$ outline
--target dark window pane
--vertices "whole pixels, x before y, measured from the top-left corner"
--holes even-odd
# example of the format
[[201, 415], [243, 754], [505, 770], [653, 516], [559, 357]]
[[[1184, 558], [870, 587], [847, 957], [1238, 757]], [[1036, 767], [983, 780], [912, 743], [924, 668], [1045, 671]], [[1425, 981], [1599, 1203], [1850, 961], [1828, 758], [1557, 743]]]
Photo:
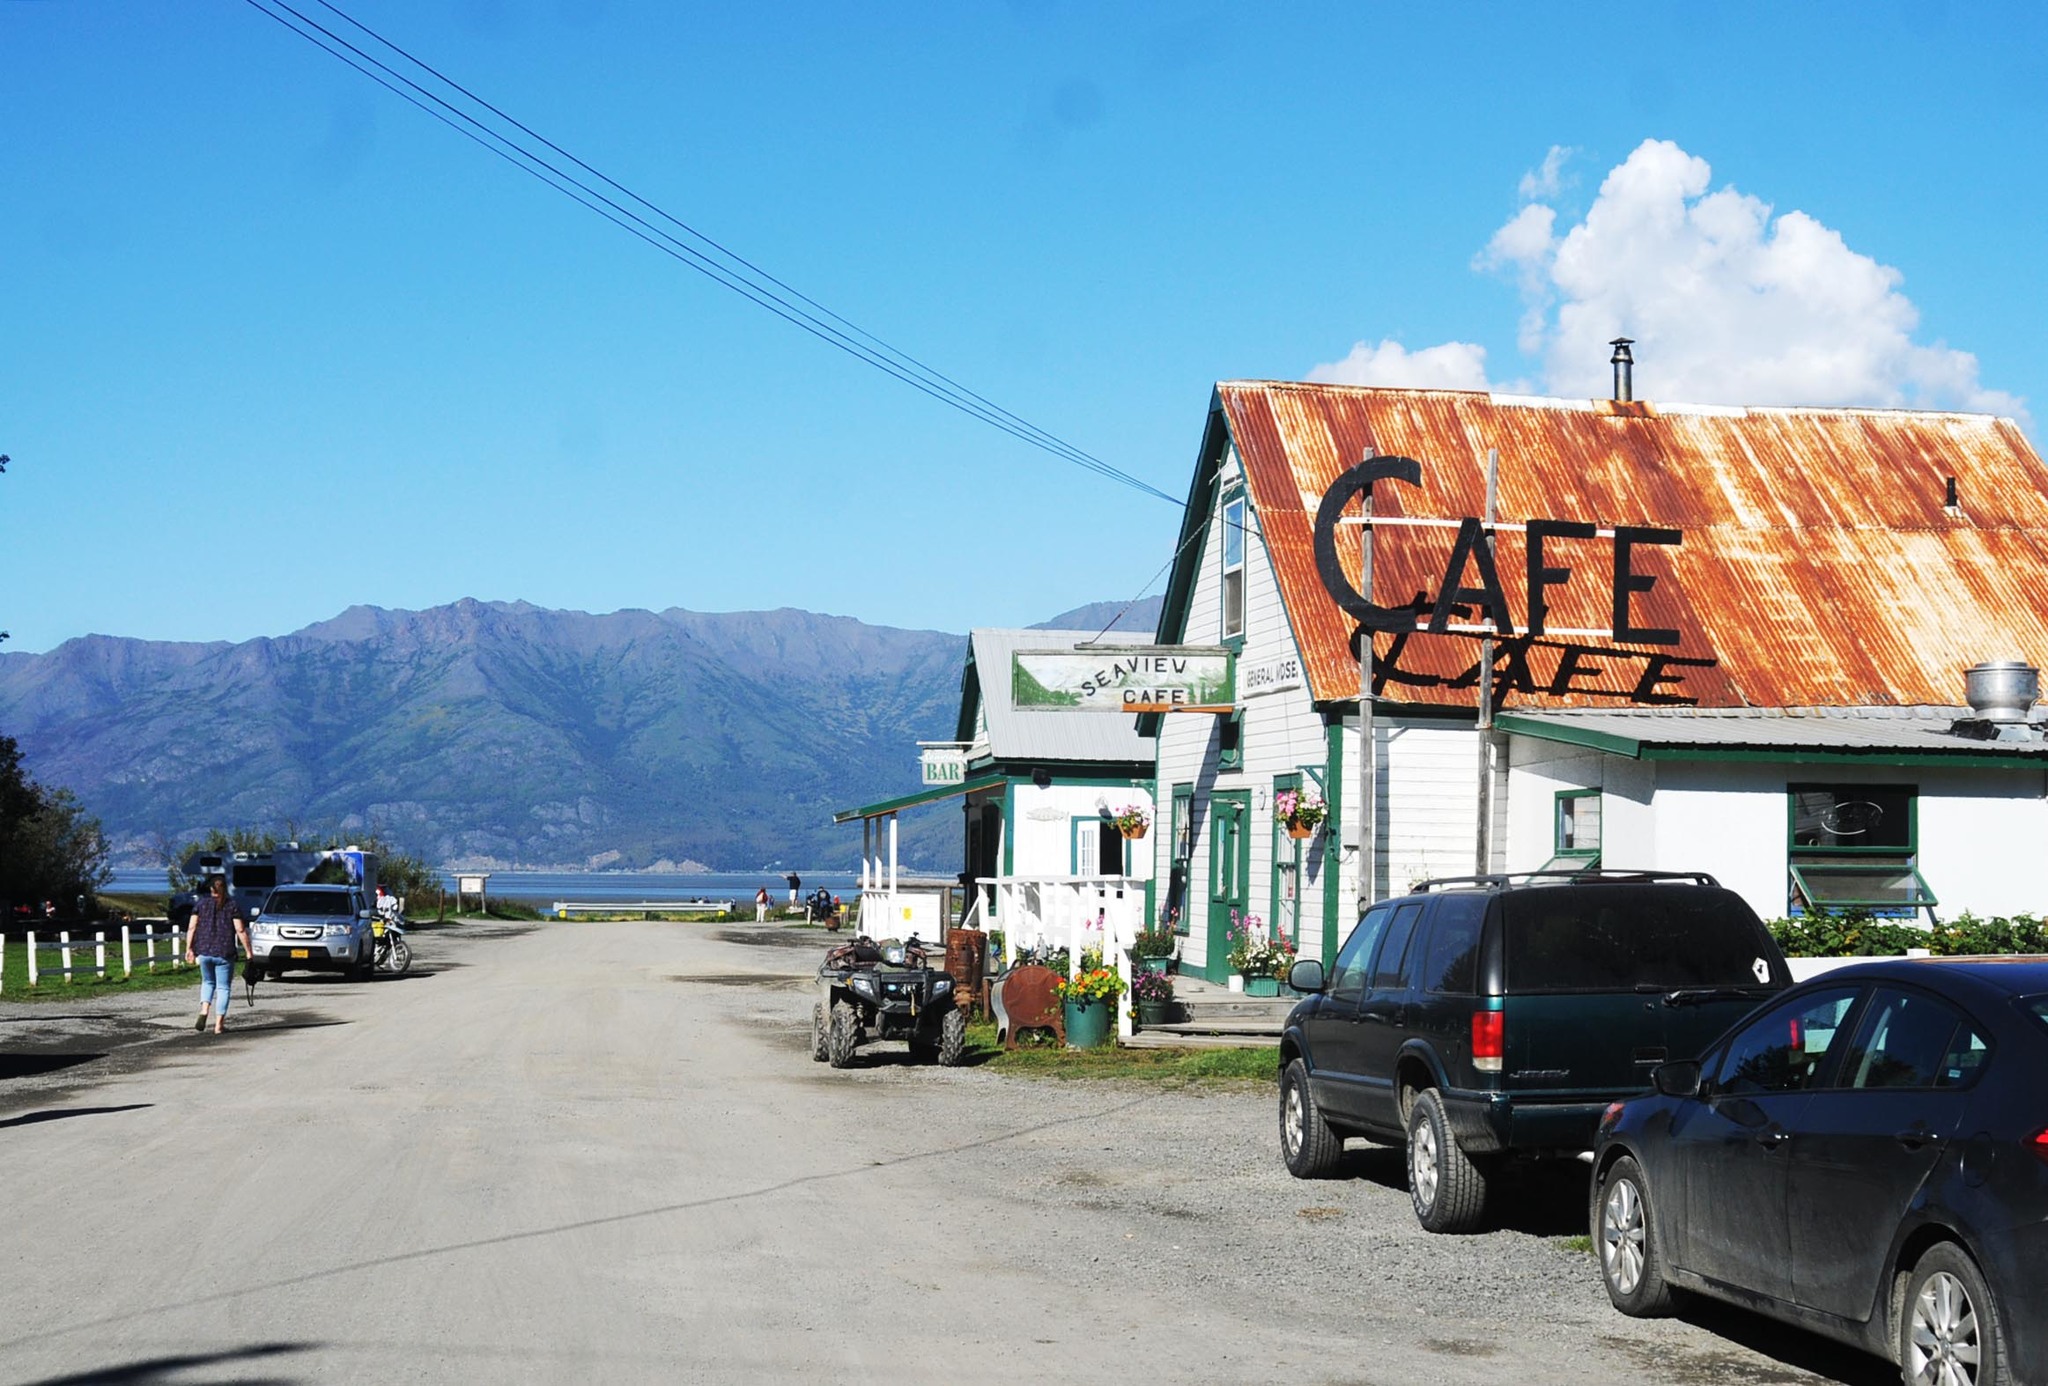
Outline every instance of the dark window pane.
[[1793, 785], [1790, 790], [1793, 804], [1793, 847], [1798, 848], [1840, 848], [1912, 851], [1911, 806], [1914, 790], [1907, 786], [1830, 785]]
[[1404, 904], [1398, 908], [1379, 951], [1378, 959], [1374, 966], [1370, 986], [1373, 991], [1407, 989], [1408, 979], [1402, 965], [1420, 910], [1419, 904]]
[[1948, 1005], [1916, 993], [1880, 988], [1875, 994], [1845, 1063], [1845, 1086], [1856, 1088], [1931, 1088], [1937, 1086], [1947, 1070], [1951, 1044], [1962, 1018]]
[[1584, 886], [1567, 884], [1523, 891], [1502, 898], [1507, 985], [1515, 992], [1657, 989], [1761, 985], [1771, 980], [1763, 931], [1750, 908], [1729, 891], [1696, 887]]
[[1329, 993], [1333, 1000], [1356, 1002], [1364, 990], [1365, 971], [1371, 960], [1375, 946], [1392, 912], [1392, 905], [1383, 905], [1367, 912], [1344, 943], [1332, 965]]
[[342, 915], [350, 912], [350, 897], [345, 893], [337, 891], [303, 891], [284, 888], [273, 892], [264, 907], [264, 915], [301, 914]]
[[1488, 901], [1484, 896], [1446, 895], [1439, 900], [1430, 936], [1428, 956], [1422, 975], [1427, 990], [1438, 993], [1469, 994], [1475, 990], [1476, 964], [1482, 924]]
[[238, 889], [272, 888], [277, 884], [276, 867], [272, 865], [236, 865], [233, 869], [233, 885]]
[[1821, 992], [1796, 1003], [1778, 1006], [1744, 1028], [1730, 1042], [1716, 1067], [1715, 1090], [1733, 1094], [1782, 1092], [1806, 1088], [1823, 1069], [1829, 1052], [1839, 1037], [1841, 1024], [1859, 993], [1854, 986]]

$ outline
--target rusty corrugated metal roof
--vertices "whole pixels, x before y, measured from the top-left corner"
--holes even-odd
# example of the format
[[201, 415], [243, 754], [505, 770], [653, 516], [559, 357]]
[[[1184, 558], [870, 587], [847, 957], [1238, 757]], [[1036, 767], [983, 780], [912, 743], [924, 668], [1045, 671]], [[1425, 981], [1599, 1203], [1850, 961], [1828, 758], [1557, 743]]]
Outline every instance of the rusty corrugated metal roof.
[[[1350, 648], [1354, 625], [1323, 588], [1313, 559], [1313, 517], [1327, 488], [1370, 451], [1414, 457], [1424, 468], [1420, 488], [1389, 482], [1375, 488], [1375, 513], [1457, 518], [1482, 514], [1488, 448], [1500, 451], [1499, 520], [1550, 518], [1682, 529], [1682, 546], [1636, 548], [1634, 570], [1657, 581], [1631, 605], [1634, 625], [1680, 630], [1677, 647], [1636, 646], [1610, 657], [1580, 653], [1576, 676], [1560, 682], [1561, 640], [1531, 647], [1523, 681], [1504, 706], [1615, 705], [1577, 689], [1635, 686], [1649, 673], [1652, 691], [1714, 707], [1942, 705], [1959, 701], [1964, 668], [1982, 659], [2017, 657], [2048, 666], [2048, 470], [2011, 419], [1909, 411], [1694, 407], [1240, 380], [1217, 387], [1317, 699], [1355, 699], [1359, 666]], [[1376, 659], [1430, 685], [1389, 682], [1381, 695], [1397, 701], [1473, 707], [1477, 640], [1429, 634], [1377, 638]], [[1451, 529], [1378, 528], [1375, 539], [1375, 599], [1388, 606], [1437, 592], [1456, 532]], [[1611, 540], [1553, 540], [1545, 559], [1573, 567], [1572, 581], [1550, 592], [1550, 627], [1605, 628], [1611, 624]], [[1528, 619], [1522, 540], [1504, 532], [1497, 541], [1500, 574], [1518, 630]], [[1349, 578], [1358, 581], [1357, 531], [1346, 527], [1339, 546]], [[1958, 477], [1958, 512], [1944, 511], [1947, 477]]]

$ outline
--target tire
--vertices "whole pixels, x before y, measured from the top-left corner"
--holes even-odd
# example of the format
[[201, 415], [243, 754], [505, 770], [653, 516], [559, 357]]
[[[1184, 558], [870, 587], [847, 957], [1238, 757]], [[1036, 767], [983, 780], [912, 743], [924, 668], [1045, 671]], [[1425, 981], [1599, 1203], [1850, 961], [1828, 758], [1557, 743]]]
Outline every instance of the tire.
[[1897, 1345], [1902, 1381], [1908, 1386], [2004, 1386], [2009, 1380], [2001, 1324], [1993, 1297], [1976, 1264], [1953, 1243], [1943, 1243], [1929, 1249], [1912, 1271], [1897, 1329]]
[[827, 1060], [833, 1068], [845, 1068], [851, 1064], [858, 1043], [859, 1027], [858, 1017], [854, 1007], [845, 1002], [837, 1002], [831, 1008], [827, 1038]]
[[1672, 1311], [1673, 1294], [1665, 1279], [1662, 1252], [1655, 1232], [1647, 1181], [1636, 1160], [1623, 1156], [1611, 1165], [1596, 1186], [1591, 1219], [1592, 1232], [1603, 1281], [1613, 1306], [1626, 1315], [1642, 1318], [1666, 1316]]
[[1486, 1174], [1463, 1152], [1449, 1126], [1439, 1094], [1433, 1089], [1425, 1089], [1415, 1097], [1409, 1119], [1407, 1149], [1411, 1202], [1419, 1222], [1426, 1230], [1438, 1233], [1467, 1233], [1477, 1229], [1484, 1215], [1488, 1186]]
[[391, 936], [387, 941], [389, 956], [387, 962], [387, 970], [393, 975], [403, 975], [409, 971], [413, 955], [408, 942], [403, 937]]
[[958, 1067], [964, 1060], [967, 1022], [965, 1013], [956, 1007], [945, 1014], [942, 1023], [936, 1057], [939, 1064], [944, 1067]]
[[1280, 1077], [1279, 1112], [1281, 1150], [1289, 1172], [1298, 1179], [1324, 1178], [1334, 1172], [1340, 1161], [1343, 1144], [1324, 1119], [1310, 1089], [1304, 1062], [1297, 1057], [1288, 1063]]
[[825, 1005], [821, 1002], [813, 1005], [813, 1027], [811, 1057], [816, 1062], [825, 1062], [827, 1058], [827, 1025]]
[[368, 945], [363, 948], [361, 960], [350, 968], [349, 973], [352, 980], [358, 982], [371, 982], [376, 980], [378, 968], [374, 945]]

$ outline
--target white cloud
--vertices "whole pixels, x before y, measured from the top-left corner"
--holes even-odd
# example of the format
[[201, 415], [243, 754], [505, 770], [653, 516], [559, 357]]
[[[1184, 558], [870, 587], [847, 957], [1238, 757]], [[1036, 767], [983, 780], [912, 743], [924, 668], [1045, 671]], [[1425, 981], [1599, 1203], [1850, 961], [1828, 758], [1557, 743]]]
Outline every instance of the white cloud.
[[1945, 346], [1914, 343], [1919, 311], [1899, 290], [1902, 274], [1850, 248], [1839, 233], [1799, 210], [1774, 217], [1771, 205], [1729, 187], [1711, 191], [1711, 166], [1668, 141], [1647, 140], [1607, 175], [1584, 219], [1559, 235], [1537, 215], [1552, 209], [1531, 203], [1498, 230], [1477, 263], [1514, 271], [1525, 299], [1522, 349], [1540, 359], [1546, 389], [1564, 395], [1603, 396], [1610, 387], [1607, 340], [1624, 335], [1637, 339], [1636, 392], [1643, 398], [1702, 402], [1956, 408], [2014, 414], [2022, 409], [2017, 397], [1981, 385], [1975, 356]]
[[[1714, 191], [1710, 164], [1669, 141], [1646, 140], [1607, 175], [1582, 220], [1561, 227], [1556, 202], [1572, 150], [1557, 145], [1520, 182], [1525, 204], [1497, 230], [1471, 262], [1476, 270], [1511, 274], [1523, 299], [1518, 348], [1539, 365], [1539, 381], [1497, 387], [1601, 398], [1611, 389], [1608, 341], [1621, 335], [1635, 339], [1637, 397], [1674, 402], [1952, 408], [2027, 417], [2020, 398], [1982, 385], [1976, 357], [1941, 343], [1915, 342], [1919, 311], [1901, 291], [1902, 273], [1850, 248], [1840, 234], [1801, 210], [1775, 215], [1772, 205], [1727, 185]], [[1315, 366], [1309, 380], [1423, 388], [1488, 389], [1485, 348], [1458, 340], [1410, 351], [1388, 338], [1375, 346], [1360, 340], [1342, 360]]]
[[1569, 147], [1552, 145], [1539, 168], [1524, 173], [1518, 188], [1519, 195], [1525, 202], [1556, 197], [1570, 181], [1563, 178], [1563, 166], [1577, 151]]
[[1485, 366], [1485, 347], [1469, 343], [1451, 342], [1410, 352], [1393, 339], [1383, 339], [1376, 347], [1360, 340], [1342, 360], [1315, 366], [1306, 377], [1312, 382], [1396, 387], [1483, 390], [1488, 388]]

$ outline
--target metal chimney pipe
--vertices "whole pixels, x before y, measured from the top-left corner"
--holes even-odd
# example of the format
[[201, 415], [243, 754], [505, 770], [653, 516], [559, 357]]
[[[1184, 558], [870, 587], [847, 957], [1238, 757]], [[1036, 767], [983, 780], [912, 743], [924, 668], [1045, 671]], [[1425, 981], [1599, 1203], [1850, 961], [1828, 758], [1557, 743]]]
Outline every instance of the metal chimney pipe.
[[2039, 671], [2021, 659], [1984, 661], [1966, 670], [1966, 699], [1976, 717], [1992, 723], [2025, 723], [2039, 692]]
[[1618, 337], [1609, 343], [1616, 349], [1610, 359], [1614, 369], [1613, 399], [1617, 402], [1628, 402], [1632, 400], [1632, 366], [1633, 362], [1631, 350], [1633, 339]]

